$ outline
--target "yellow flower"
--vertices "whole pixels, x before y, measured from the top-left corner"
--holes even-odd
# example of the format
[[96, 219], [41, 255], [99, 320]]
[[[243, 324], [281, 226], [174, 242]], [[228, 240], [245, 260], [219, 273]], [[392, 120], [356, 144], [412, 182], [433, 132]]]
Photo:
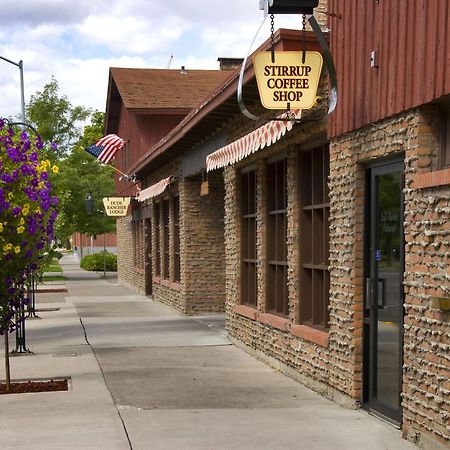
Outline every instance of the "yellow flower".
[[6, 252], [10, 250], [13, 246], [11, 243], [7, 243], [4, 247], [4, 251]]
[[54, 174], [55, 172], [55, 174], [59, 172], [59, 167], [55, 165], [53, 165], [52, 170]]
[[8, 200], [11, 201], [13, 197], [13, 193], [11, 192], [10, 191], [7, 195]]
[[14, 250], [16, 252], [14, 253], [19, 253], [21, 250], [20, 246], [16, 246]]
[[20, 225], [24, 225], [25, 223], [25, 221], [22, 217], [19, 222]]
[[0, 222], [0, 232], [4, 231], [3, 230], [3, 223]]
[[18, 234], [22, 234], [24, 232], [25, 228], [23, 226], [19, 226], [18, 228], [17, 226], [17, 232]]

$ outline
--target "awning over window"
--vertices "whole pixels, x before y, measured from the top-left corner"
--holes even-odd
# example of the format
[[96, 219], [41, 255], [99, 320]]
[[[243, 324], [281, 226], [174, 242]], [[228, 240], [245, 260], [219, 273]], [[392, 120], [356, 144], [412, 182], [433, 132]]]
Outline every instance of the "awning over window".
[[173, 177], [171, 176], [164, 179], [155, 184], [140, 191], [137, 196], [137, 200], [141, 202], [146, 200], [157, 196], [164, 192], [168, 185], [173, 181]]
[[[273, 120], [262, 126], [250, 133], [207, 156], [206, 161], [206, 168], [208, 172], [220, 168], [233, 164], [245, 158], [259, 150], [278, 141], [286, 132], [291, 130], [294, 124], [294, 120]], [[302, 110], [298, 109], [281, 114], [278, 119], [288, 118], [288, 116], [296, 119], [300, 119]]]

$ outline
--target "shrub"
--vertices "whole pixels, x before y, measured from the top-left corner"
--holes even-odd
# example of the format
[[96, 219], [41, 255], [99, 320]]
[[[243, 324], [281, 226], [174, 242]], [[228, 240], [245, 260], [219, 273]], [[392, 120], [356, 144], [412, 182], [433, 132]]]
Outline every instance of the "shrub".
[[110, 253], [99, 252], [101, 253], [97, 253], [83, 257], [80, 263], [80, 267], [88, 271], [104, 271], [104, 256], [106, 261], [106, 271], [117, 271], [117, 255]]

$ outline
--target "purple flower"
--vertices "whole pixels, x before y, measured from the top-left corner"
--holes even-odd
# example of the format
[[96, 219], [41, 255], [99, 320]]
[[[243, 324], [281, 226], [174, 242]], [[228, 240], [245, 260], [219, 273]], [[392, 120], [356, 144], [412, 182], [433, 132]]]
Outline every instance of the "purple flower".
[[5, 173], [0, 176], [0, 180], [4, 182], [5, 183], [11, 183], [13, 182], [13, 178], [9, 174]]
[[40, 179], [43, 180], [47, 180], [48, 178], [48, 173], [46, 172], [42, 172], [40, 175]]
[[0, 118], [0, 129], [1, 131], [4, 127], [4, 123], [5, 125], [4, 119]]
[[52, 151], [57, 151], [58, 147], [58, 145], [56, 143], [52, 142], [50, 146], [50, 147]]
[[20, 214], [22, 210], [22, 208], [20, 207], [16, 207], [12, 209], [12, 213], [14, 217], [18, 217]]
[[38, 158], [38, 156], [37, 152], [32, 152], [29, 156], [29, 160], [32, 162], [37, 162]]
[[12, 161], [17, 162], [18, 158], [19, 160], [19, 155], [17, 150], [15, 148], [11, 147], [9, 148], [7, 148], [7, 154]]

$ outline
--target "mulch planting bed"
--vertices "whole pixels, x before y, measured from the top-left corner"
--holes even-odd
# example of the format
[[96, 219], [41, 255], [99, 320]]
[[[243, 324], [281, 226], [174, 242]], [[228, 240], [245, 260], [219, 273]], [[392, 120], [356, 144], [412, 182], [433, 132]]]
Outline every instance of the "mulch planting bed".
[[6, 385], [4, 382], [0, 383], [0, 394], [7, 394], [30, 393], [42, 392], [61, 391], [68, 391], [68, 382], [67, 378], [62, 380], [53, 380], [37, 381], [15, 382], [11, 382], [10, 392], [6, 392]]

